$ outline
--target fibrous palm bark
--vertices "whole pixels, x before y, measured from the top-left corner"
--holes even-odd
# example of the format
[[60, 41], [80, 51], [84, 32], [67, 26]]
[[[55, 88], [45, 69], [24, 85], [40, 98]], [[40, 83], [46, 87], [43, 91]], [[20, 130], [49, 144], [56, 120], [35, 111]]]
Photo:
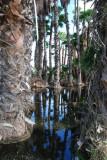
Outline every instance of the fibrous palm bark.
[[54, 0], [54, 35], [55, 33], [54, 37], [55, 49], [55, 83], [56, 87], [55, 85], [56, 88], [59, 84], [59, 57], [58, 42], [58, 0]]
[[31, 28], [25, 24], [32, 24], [32, 23], [28, 17], [26, 19], [26, 12], [29, 11], [27, 2], [25, 2], [27, 11], [25, 9], [25, 5], [19, 0], [10, 1], [12, 0], [8, 1], [0, 1], [0, 8], [2, 8], [3, 14], [3, 16], [0, 21], [0, 30], [1, 34], [0, 45], [0, 142], [14, 141], [18, 141], [23, 138], [27, 138], [30, 132], [29, 131], [28, 126], [26, 122], [27, 120], [25, 117], [25, 111], [27, 112], [31, 105], [30, 82], [31, 69], [29, 64], [30, 64], [31, 49], [30, 48], [32, 40], [31, 35], [32, 26]]
[[46, 16], [44, 14], [44, 72], [45, 70], [44, 76], [44, 80], [47, 81], [47, 53], [46, 40]]
[[49, 46], [49, 65], [50, 69], [49, 82], [52, 80], [52, 47], [51, 49], [52, 42], [52, 33], [53, 25], [53, 21], [51, 21], [50, 35]]
[[43, 30], [43, 17], [44, 16], [40, 15], [38, 21], [38, 25], [39, 29], [38, 27], [39, 34], [38, 47], [38, 63], [37, 61], [38, 65], [38, 69], [37, 67], [38, 71], [38, 76], [41, 77], [42, 77], [42, 72], [43, 58], [43, 39], [44, 35]]

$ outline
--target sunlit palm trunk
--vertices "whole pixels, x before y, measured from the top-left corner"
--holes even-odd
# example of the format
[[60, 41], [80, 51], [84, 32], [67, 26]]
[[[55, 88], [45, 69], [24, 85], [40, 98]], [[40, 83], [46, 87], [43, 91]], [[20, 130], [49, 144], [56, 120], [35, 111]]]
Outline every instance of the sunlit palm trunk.
[[59, 57], [58, 42], [58, 0], [54, 0], [54, 36], [55, 50], [55, 86], [58, 86], [59, 82]]
[[27, 113], [30, 108], [31, 104], [30, 84], [31, 70], [30, 63], [31, 57], [31, 52], [30, 48], [32, 40], [31, 35], [32, 27], [28, 27], [20, 16], [22, 11], [24, 10], [23, 4], [16, 1], [12, 2], [8, 1], [10, 2], [6, 5], [4, 4], [2, 8], [5, 14], [4, 15], [3, 20], [1, 23], [1, 32], [0, 49], [1, 47], [0, 54], [0, 142], [12, 142], [27, 138], [29, 135], [30, 131], [26, 122], [25, 116], [25, 112]]
[[62, 53], [62, 66], [64, 63], [64, 51], [65, 49], [63, 44]]
[[65, 3], [65, 8], [64, 6], [65, 10], [65, 18], [66, 24], [67, 36], [68, 50], [68, 59], [69, 61], [68, 60], [69, 66], [69, 85], [72, 86], [72, 62], [71, 49], [70, 39], [69, 26], [68, 16], [67, 9], [67, 3]]
[[59, 38], [59, 67], [61, 64], [61, 43]]

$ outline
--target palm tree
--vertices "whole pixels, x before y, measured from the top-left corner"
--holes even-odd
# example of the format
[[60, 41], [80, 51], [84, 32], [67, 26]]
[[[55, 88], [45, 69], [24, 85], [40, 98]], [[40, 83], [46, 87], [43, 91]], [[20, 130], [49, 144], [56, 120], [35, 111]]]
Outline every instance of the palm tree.
[[40, 8], [38, 14], [39, 12], [38, 18], [39, 16], [38, 20], [39, 30], [38, 28], [39, 34], [39, 38], [37, 46], [38, 47], [37, 50], [38, 50], [37, 55], [38, 53], [37, 57], [37, 61], [36, 61], [37, 63], [37, 67], [38, 75], [41, 79], [42, 77], [43, 61], [43, 39], [44, 41], [44, 59], [45, 75], [45, 81], [47, 78], [47, 59], [46, 44], [46, 16], [49, 12], [50, 10], [51, 2], [52, 0], [47, 1], [43, 0], [41, 1], [37, 1], [38, 4], [42, 6], [42, 8]]
[[46, 17], [44, 12], [44, 67], [45, 75], [44, 73], [44, 78], [47, 82], [47, 52], [46, 39]]
[[[89, 9], [83, 12], [83, 11], [80, 11], [79, 20], [80, 22], [82, 22], [82, 25], [83, 25], [83, 34], [86, 35], [87, 32], [87, 37], [86, 36], [84, 37], [83, 41], [86, 41], [84, 43], [86, 43], [87, 42], [87, 47], [89, 47], [89, 32], [90, 32], [90, 27], [92, 23], [92, 9]], [[88, 25], [87, 25], [87, 28], [85, 22], [87, 22]], [[86, 48], [86, 45], [83, 46], [83, 48]], [[87, 38], [87, 39], [86, 39]]]
[[52, 47], [51, 49], [52, 41], [52, 33], [53, 25], [53, 21], [51, 20], [50, 34], [49, 47], [49, 65], [50, 69], [49, 82], [52, 80]]
[[[32, 43], [32, 28], [33, 22], [29, 19], [31, 18], [29, 14], [30, 13], [26, 13], [25, 7], [30, 9], [31, 3], [27, 1], [17, 0], [12, 1], [12, 0], [7, 1], [1, 0], [0, 3], [0, 11], [2, 7], [2, 13], [0, 19], [0, 26], [1, 24], [0, 31], [1, 35], [0, 42], [0, 93], [0, 143], [9, 142], [20, 141], [25, 139], [29, 137], [32, 130], [31, 123], [25, 116], [24, 112], [28, 113], [29, 110], [32, 105], [30, 92], [31, 92], [30, 88], [31, 70], [30, 64], [31, 58], [31, 51], [30, 47]], [[38, 11], [39, 13], [40, 4], [38, 4]]]
[[38, 27], [39, 34], [38, 47], [38, 75], [41, 79], [42, 75], [42, 71], [43, 59], [43, 39], [44, 35], [43, 24], [43, 16], [44, 15], [40, 14], [38, 20], [38, 25], [39, 29]]
[[[31, 56], [30, 58], [31, 52], [30, 47], [32, 43], [32, 39], [31, 37], [32, 31], [32, 27], [25, 25], [28, 24], [32, 25], [32, 23], [30, 19], [29, 20], [29, 15], [25, 12], [24, 11], [24, 6], [22, 2], [20, 1], [14, 0], [13, 2], [11, 1], [1, 1], [0, 4], [0, 8], [2, 8], [3, 14], [2, 12], [3, 17], [0, 18], [0, 22], [1, 26], [0, 30], [1, 34], [0, 43], [0, 142], [7, 142], [7, 140], [11, 142], [13, 140], [21, 140], [21, 138], [28, 137], [30, 133], [30, 131], [26, 122], [24, 111], [27, 111], [28, 105], [30, 109], [31, 103], [30, 87], [31, 69], [30, 64]], [[23, 20], [26, 15], [28, 19]]]
[[[49, 82], [52, 80], [52, 32], [53, 34], [52, 30], [53, 32], [54, 22], [54, 17], [53, 19], [54, 15], [54, 8], [52, 7], [51, 11], [48, 17], [49, 17], [49, 21], [51, 25], [50, 26], [48, 32], [49, 36], [50, 34], [49, 45], [49, 65], [50, 69]], [[59, 14], [58, 19], [58, 23], [60, 27], [63, 27], [63, 23], [65, 22], [64, 14], [61, 13], [63, 9], [61, 8], [63, 7], [58, 6], [58, 16]]]
[[[83, 48], [85, 45], [84, 46], [85, 42], [84, 43], [85, 39], [85, 36], [86, 38], [85, 33], [85, 18], [83, 21], [83, 32], [82, 30], [83, 34], [82, 32], [83, 36], [83, 46], [84, 44]], [[86, 0], [84, 0], [84, 12], [85, 14], [86, 6]]]
[[59, 84], [59, 57], [58, 42], [58, 0], [54, 0], [54, 36], [55, 50], [55, 86], [56, 88]]
[[69, 85], [72, 86], [72, 62], [71, 49], [70, 39], [69, 26], [68, 16], [67, 9], [68, 5], [70, 1], [71, 0], [61, 0], [61, 4], [63, 7], [65, 11], [65, 20], [66, 24], [67, 36], [68, 49], [68, 53], [69, 67]]
[[76, 23], [77, 27], [77, 46], [78, 60], [78, 85], [80, 86], [82, 83], [81, 74], [80, 61], [80, 45], [79, 32], [79, 1], [77, 0], [77, 25]]

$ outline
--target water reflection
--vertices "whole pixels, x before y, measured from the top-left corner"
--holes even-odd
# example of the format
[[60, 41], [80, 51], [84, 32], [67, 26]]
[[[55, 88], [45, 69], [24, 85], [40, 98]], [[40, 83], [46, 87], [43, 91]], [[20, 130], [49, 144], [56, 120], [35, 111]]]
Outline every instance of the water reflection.
[[[66, 89], [58, 90], [48, 89], [41, 91], [36, 91], [34, 101], [35, 99], [35, 110], [32, 115], [31, 117], [32, 121], [36, 122], [32, 136], [28, 141], [20, 143], [20, 144], [5, 145], [1, 145], [0, 151], [1, 157], [4, 160], [8, 157], [9, 160], [12, 160], [12, 155], [16, 160], [20, 159], [25, 160], [34, 160], [38, 159], [43, 160], [77, 160], [79, 159], [76, 154], [77, 150], [77, 142], [80, 132], [80, 126], [81, 120], [85, 115], [84, 104], [83, 106], [85, 99], [86, 89], [80, 88], [76, 88], [78, 89]], [[8, 148], [10, 148], [9, 153], [7, 152]]]
[[82, 88], [77, 88], [79, 89], [64, 89], [60, 91], [56, 90], [48, 89], [40, 93], [36, 93], [35, 104], [36, 109], [35, 112], [35, 118], [36, 124], [32, 137], [33, 145], [36, 146], [35, 153], [38, 158], [41, 154], [42, 159], [64, 159], [73, 160], [77, 159], [76, 154], [77, 147], [76, 144], [78, 137], [80, 133], [79, 127], [81, 119], [82, 118], [83, 118], [82, 112], [83, 108], [83, 103], [85, 94], [85, 90], [82, 90]]

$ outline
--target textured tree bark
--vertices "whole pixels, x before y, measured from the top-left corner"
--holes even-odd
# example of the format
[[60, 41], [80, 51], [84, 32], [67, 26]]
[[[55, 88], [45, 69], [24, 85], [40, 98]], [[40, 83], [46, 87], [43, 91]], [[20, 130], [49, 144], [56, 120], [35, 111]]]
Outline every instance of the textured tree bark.
[[49, 82], [51, 82], [52, 78], [52, 52], [51, 54], [52, 50], [51, 46], [52, 44], [52, 31], [53, 25], [53, 21], [51, 21], [50, 35], [49, 46], [49, 65], [50, 69]]
[[64, 62], [64, 66], [66, 64], [66, 60], [67, 54], [67, 48], [66, 46], [65, 51]]
[[59, 38], [59, 72], [61, 72], [61, 43]]
[[[23, 5], [21, 1], [13, 0], [15, 1], [10, 1], [6, 2], [6, 1], [0, 4], [0, 8], [2, 7], [4, 14], [3, 18], [0, 19], [0, 30], [1, 34], [0, 45], [0, 143], [14, 142], [19, 141], [23, 139], [26, 139], [30, 135], [32, 128], [30, 124], [31, 123], [25, 116], [25, 112], [26, 114], [32, 105], [30, 90], [30, 81], [31, 69], [30, 65], [31, 55], [31, 48], [30, 48], [32, 40], [31, 35], [32, 27], [27, 26], [26, 23], [30, 24], [32, 22], [29, 20], [24, 19], [25, 15], [25, 8], [24, 3]], [[26, 5], [26, 9], [28, 10], [27, 6], [27, 2]]]
[[43, 59], [43, 36], [44, 38], [43, 29], [43, 18], [41, 14], [39, 17], [38, 24], [39, 29], [38, 27], [39, 32], [39, 36], [38, 45], [38, 75], [41, 79], [42, 75], [42, 71]]
[[67, 11], [67, 4], [66, 2], [64, 7], [65, 11], [65, 19], [66, 23], [67, 37], [68, 49], [68, 53], [69, 67], [69, 85], [72, 86], [73, 85], [72, 82], [72, 62], [71, 49], [70, 39], [69, 28], [68, 14]]
[[56, 88], [59, 84], [59, 58], [58, 43], [58, 0], [54, 0], [54, 35], [55, 33], [54, 37], [55, 49], [55, 86]]
[[64, 63], [64, 51], [65, 49], [63, 44], [62, 53], [62, 66]]
[[[101, 105], [100, 109], [103, 114], [107, 113], [107, 18], [106, 16], [104, 20], [105, 20], [104, 34], [103, 37], [104, 46], [103, 44], [102, 51], [101, 59], [103, 66], [102, 73], [102, 77], [101, 81], [103, 86], [101, 89], [102, 89], [102, 98], [99, 104]], [[102, 15], [103, 17], [103, 12]]]
[[44, 14], [44, 69], [45, 73], [44, 76], [44, 80], [47, 81], [47, 53], [46, 40], [46, 16]]
[[59, 38], [59, 65], [61, 65], [61, 43]]

